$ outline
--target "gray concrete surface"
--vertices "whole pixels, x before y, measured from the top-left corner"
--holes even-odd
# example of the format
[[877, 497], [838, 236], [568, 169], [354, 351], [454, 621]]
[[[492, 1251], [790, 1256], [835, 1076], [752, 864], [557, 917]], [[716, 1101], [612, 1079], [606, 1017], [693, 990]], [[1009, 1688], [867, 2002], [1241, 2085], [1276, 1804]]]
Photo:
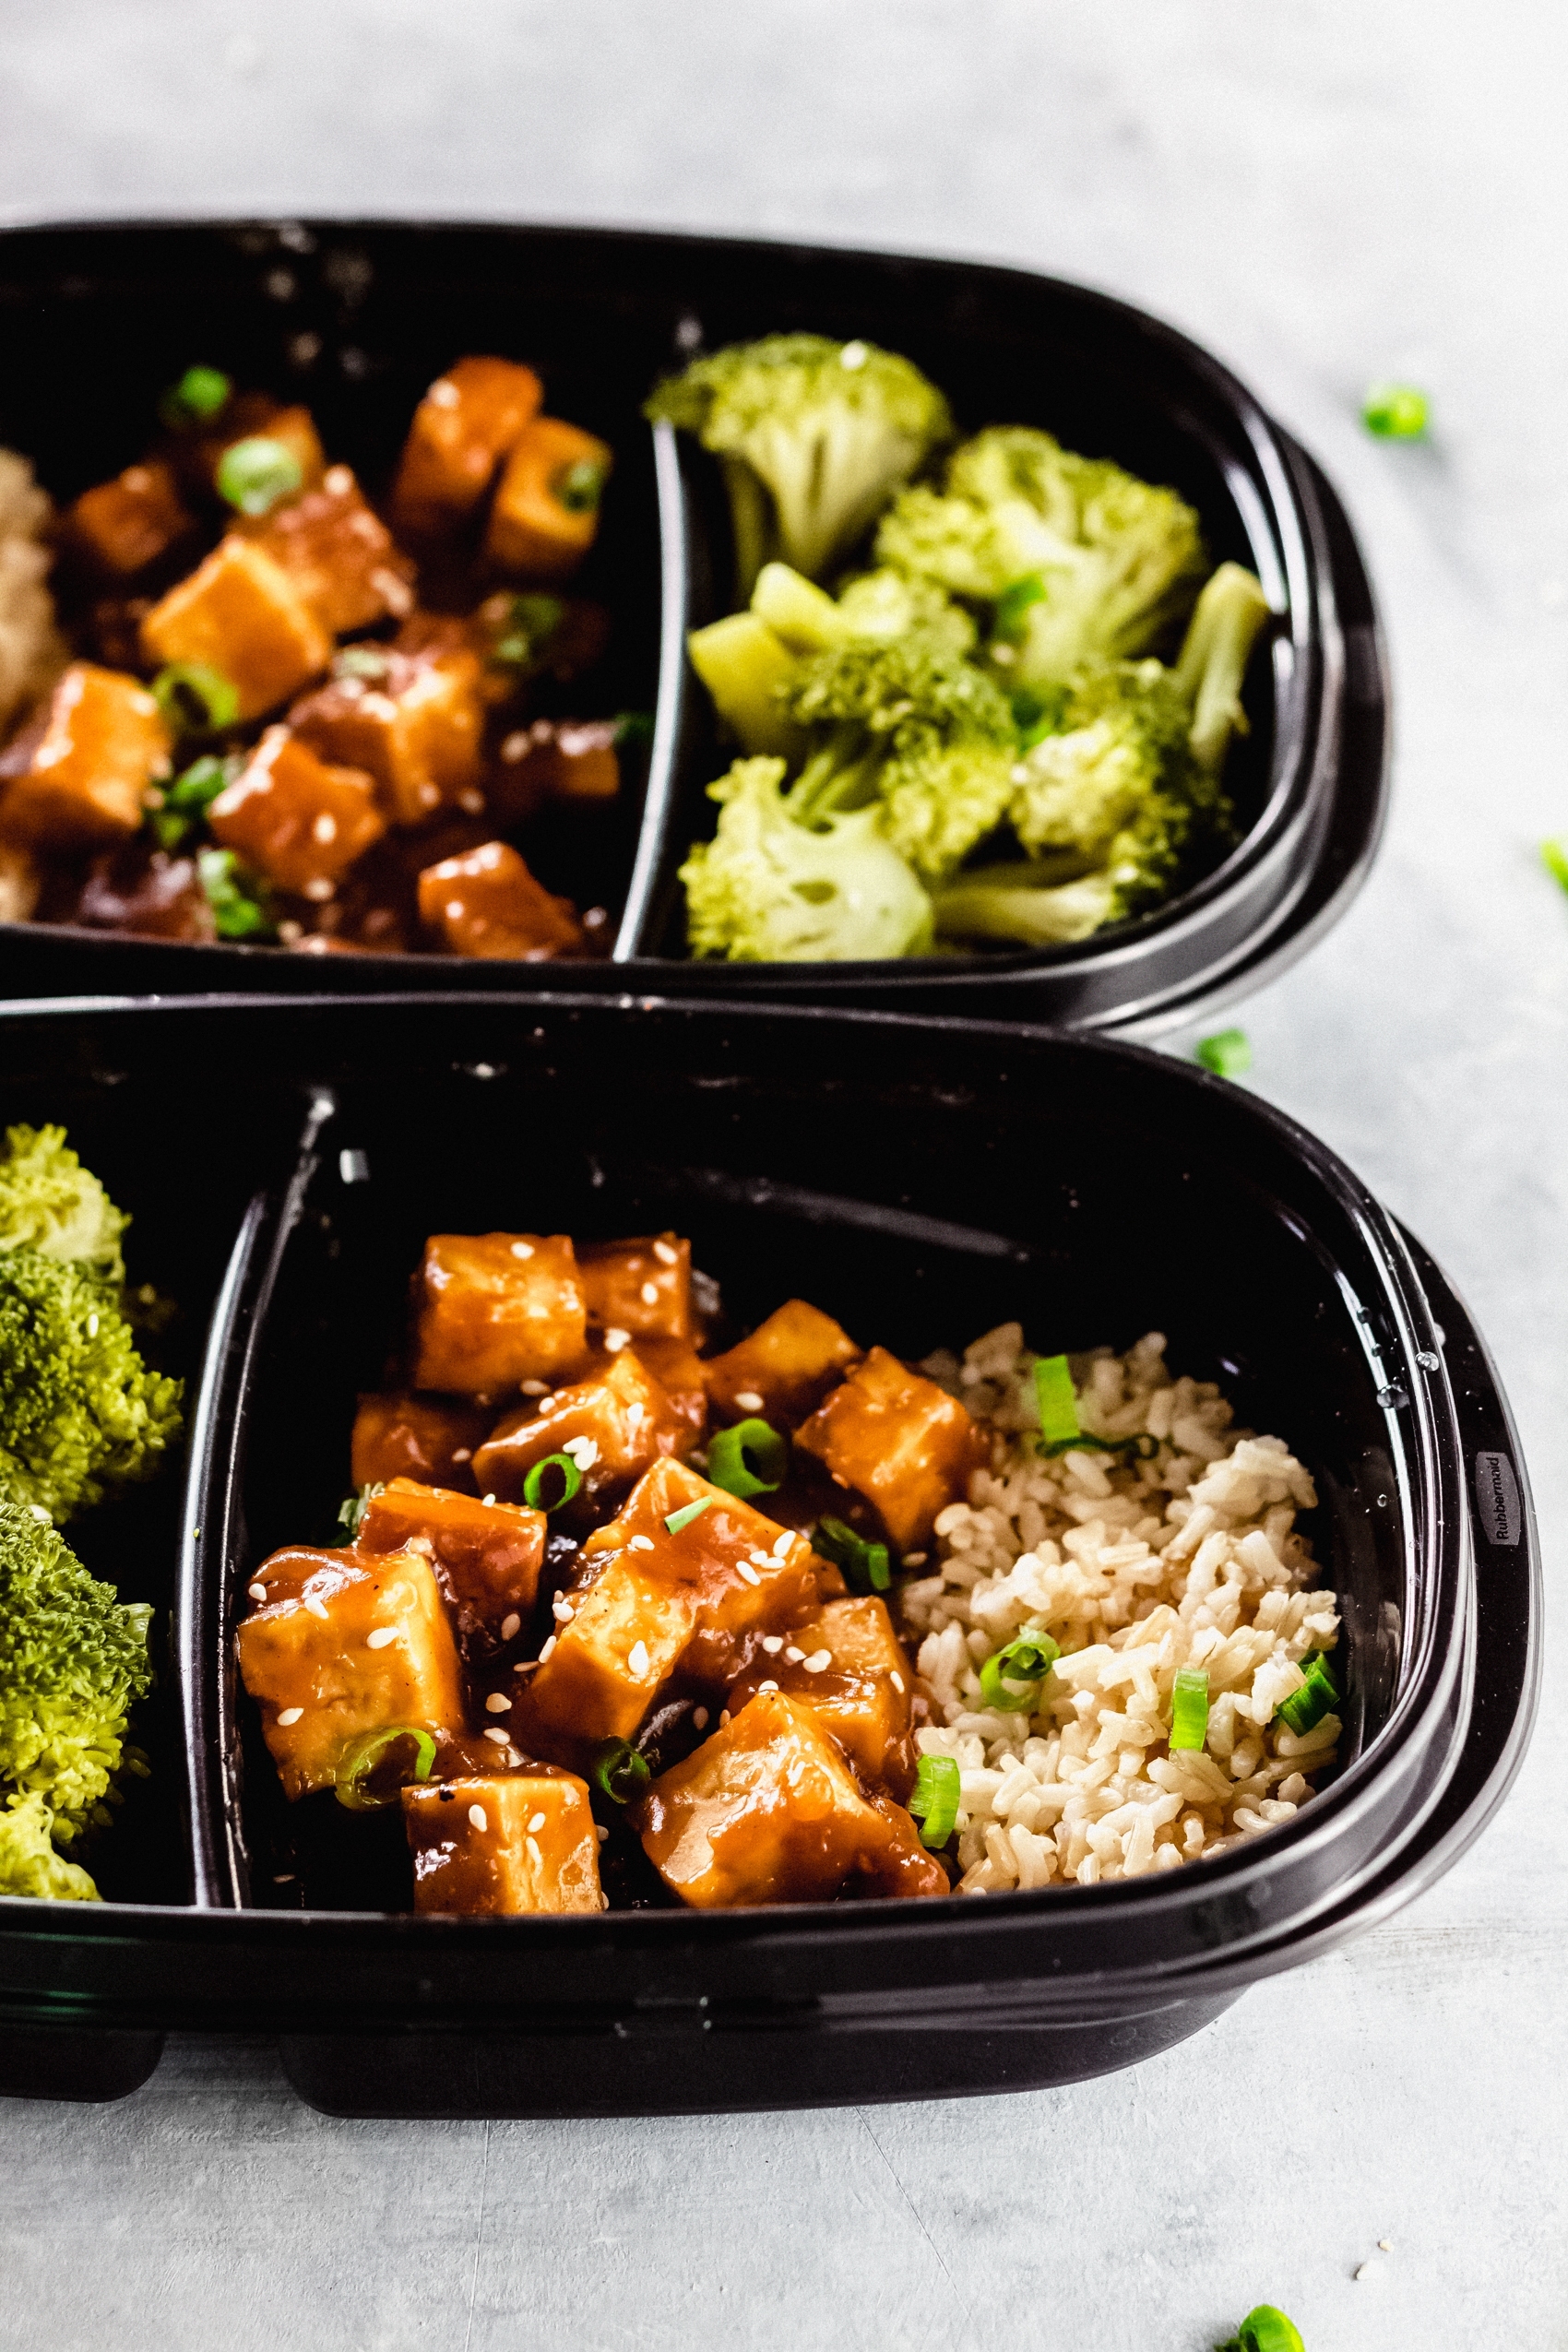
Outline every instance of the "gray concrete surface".
[[[1568, 827], [1568, 474], [1563, 465], [1564, 19], [1529, 1], [1125, 0], [1111, 9], [1033, 0], [584, 0], [560, 10], [528, 0], [278, 0], [254, 12], [219, 0], [9, 0], [0, 17], [0, 205], [17, 215], [178, 209], [399, 208], [771, 231], [1016, 259], [1098, 281], [1170, 316], [1224, 353], [1334, 472], [1366, 537], [1387, 611], [1398, 682], [1398, 795], [1372, 884], [1330, 942], [1247, 1009], [1258, 1087], [1336, 1144], [1452, 1269], [1495, 1346], [1522, 1421], [1558, 1598], [1568, 1515], [1562, 1431], [1568, 1414], [1568, 907], [1535, 862], [1538, 837]], [[55, 2352], [493, 2347], [788, 2344], [796, 2352], [1010, 2346], [1199, 2352], [1263, 2296], [1295, 2313], [1313, 2352], [1455, 2344], [1494, 2352], [1568, 2347], [1564, 1829], [1559, 1758], [1544, 1735], [1492, 1833], [1437, 1892], [1343, 1955], [1257, 1990], [1203, 2037], [1129, 2076], [1008, 2100], [738, 2120], [418, 2128], [327, 2122], [295, 2104], [268, 2051], [177, 2044], [142, 2094], [107, 2111], [10, 2105], [0, 2127], [0, 2344]], [[1430, 447], [1375, 445], [1356, 422], [1362, 386], [1392, 371], [1431, 386], [1437, 425]], [[1563, 1656], [1549, 1656], [1547, 1724], [1564, 1702]]]

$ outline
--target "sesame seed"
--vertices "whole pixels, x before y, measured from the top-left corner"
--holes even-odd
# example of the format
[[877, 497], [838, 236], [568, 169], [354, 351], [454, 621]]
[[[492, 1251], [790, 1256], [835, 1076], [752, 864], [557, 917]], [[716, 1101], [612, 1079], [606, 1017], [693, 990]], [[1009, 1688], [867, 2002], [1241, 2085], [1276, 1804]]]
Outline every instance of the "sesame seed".
[[454, 1464], [468, 1463], [471, 1458], [471, 1449], [465, 1447], [455, 1448], [450, 1458]]
[[580, 1472], [586, 1473], [600, 1458], [600, 1448], [597, 1442], [589, 1436], [580, 1435], [564, 1442], [561, 1450], [575, 1461]]
[[543, 1664], [555, 1650], [558, 1636], [552, 1634], [543, 1642], [539, 1654], [539, 1663]]
[[528, 1854], [530, 1863], [535, 1871], [541, 1871], [543, 1866], [541, 1851], [535, 1838], [530, 1835], [526, 1839]]
[[493, 1506], [496, 1501], [496, 1494], [493, 1491], [486, 1494], [482, 1499], [484, 1507]]
[[258, 1602], [265, 1602], [267, 1598], [267, 1588], [266, 1585], [258, 1581], [251, 1584], [247, 1588], [249, 1597]]
[[643, 1303], [650, 1307], [659, 1304], [659, 1294], [657, 1283], [649, 1279], [641, 1286], [639, 1295]]
[[748, 1390], [736, 1393], [735, 1403], [747, 1412], [758, 1412], [763, 1408], [764, 1399], [759, 1391]]
[[649, 1670], [649, 1660], [646, 1642], [639, 1640], [633, 1646], [628, 1655], [627, 1663], [631, 1673], [639, 1680], [647, 1676]]
[[505, 1693], [497, 1691], [489, 1693], [484, 1702], [486, 1712], [499, 1714], [510, 1711], [512, 1701]]
[[765, 1679], [757, 1685], [757, 1694], [772, 1693], [777, 1693], [779, 1687], [776, 1680]]
[[293, 1706], [279, 1711], [276, 1718], [277, 1724], [281, 1728], [290, 1728], [301, 1719], [304, 1711], [302, 1706]]
[[728, 1728], [731, 1720], [731, 1711], [726, 1707], [720, 1711], [719, 1719], [719, 1728]]
[[303, 1606], [308, 1612], [323, 1621], [327, 1621], [328, 1613], [325, 1604], [318, 1595], [307, 1591], [303, 1597]]
[[398, 1630], [394, 1626], [380, 1626], [366, 1636], [366, 1648], [378, 1649], [386, 1647], [397, 1639]]
[[709, 1712], [706, 1707], [698, 1706], [694, 1711], [692, 1719], [695, 1727], [700, 1730], [706, 1728], [709, 1721]]
[[516, 1241], [510, 1244], [510, 1253], [515, 1258], [525, 1261], [532, 1258], [535, 1253], [534, 1246], [530, 1243], [520, 1241]]
[[552, 1613], [558, 1622], [569, 1622], [574, 1619], [575, 1611], [572, 1604], [564, 1598], [557, 1598], [552, 1605]]
[[527, 1825], [527, 1835], [534, 1835], [545, 1826], [546, 1817], [544, 1812], [536, 1812], [529, 1820]]
[[770, 1655], [777, 1655], [783, 1647], [783, 1636], [774, 1634], [762, 1637], [761, 1647]]
[[439, 377], [430, 386], [426, 398], [432, 406], [442, 408], [454, 408], [460, 404], [460, 395], [457, 387], [447, 377]]
[[469, 1820], [473, 1827], [482, 1833], [488, 1830], [488, 1819], [484, 1807], [475, 1802], [469, 1809]]
[[832, 1664], [832, 1654], [830, 1649], [825, 1647], [819, 1649], [804, 1658], [803, 1663], [804, 1670], [814, 1673], [821, 1672]]
[[790, 1530], [783, 1530], [776, 1539], [772, 1547], [773, 1557], [777, 1560], [782, 1560], [788, 1556], [798, 1539], [795, 1534]]
[[902, 1564], [909, 1569], [924, 1565], [928, 1556], [924, 1550], [918, 1550], [904, 1554]]
[[607, 1911], [610, 1907], [610, 1898], [607, 1893], [600, 1893], [600, 1908]]
[[631, 1334], [621, 1327], [609, 1327], [604, 1334], [604, 1346], [607, 1352], [617, 1353], [629, 1345]]
[[651, 1551], [656, 1548], [652, 1539], [645, 1535], [639, 1534], [632, 1537], [629, 1540], [628, 1549]]
[[752, 1562], [759, 1567], [769, 1568], [774, 1564], [772, 1553], [765, 1550], [754, 1550], [750, 1556]]
[[309, 879], [304, 885], [303, 896], [315, 903], [326, 903], [336, 896], [336, 886], [327, 877], [321, 876]]
[[1390, 2239], [1383, 2238], [1377, 2241], [1379, 2250], [1390, 2253], [1393, 2250], [1393, 2242]]
[[315, 819], [312, 829], [315, 841], [324, 846], [330, 844], [336, 837], [338, 828], [335, 818], [329, 814], [324, 812]]
[[804, 1653], [798, 1645], [790, 1645], [785, 1650], [784, 1656], [791, 1662], [799, 1663], [803, 1661]]
[[289, 1872], [283, 1873], [275, 1873], [273, 1877], [273, 1883], [279, 1885], [292, 1884], [295, 1873]]
[[889, 1679], [896, 1692], [901, 1695], [905, 1694], [906, 1687], [904, 1679], [901, 1673], [895, 1669], [890, 1672]]
[[549, 1393], [548, 1383], [538, 1379], [524, 1380], [520, 1384], [521, 1393], [531, 1397], [540, 1397]]
[[653, 1253], [662, 1263], [668, 1265], [673, 1265], [679, 1263], [679, 1250], [675, 1245], [662, 1239], [658, 1239], [653, 1243]]
[[748, 1562], [740, 1562], [738, 1565], [738, 1574], [749, 1585], [754, 1587], [760, 1586], [762, 1579], [756, 1568]]
[[484, 802], [482, 793], [472, 788], [468, 788], [457, 794], [458, 805], [469, 814], [478, 814], [483, 812]]
[[627, 1432], [634, 1436], [640, 1428], [646, 1417], [645, 1409], [641, 1402], [635, 1402], [627, 1408], [626, 1419]]
[[503, 1728], [496, 1726], [485, 1727], [482, 1736], [500, 1746], [505, 1747], [509, 1745], [508, 1733]]
[[508, 1613], [503, 1621], [500, 1630], [502, 1641], [511, 1641], [520, 1630], [521, 1621], [519, 1613], [514, 1611]]

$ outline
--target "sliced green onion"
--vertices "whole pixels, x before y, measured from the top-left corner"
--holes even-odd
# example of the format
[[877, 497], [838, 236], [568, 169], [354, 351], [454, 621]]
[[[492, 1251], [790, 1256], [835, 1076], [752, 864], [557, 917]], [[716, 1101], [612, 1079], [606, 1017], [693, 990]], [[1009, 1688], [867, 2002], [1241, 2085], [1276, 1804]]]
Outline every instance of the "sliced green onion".
[[1035, 604], [1045, 600], [1048, 594], [1047, 583], [1039, 572], [1020, 576], [1004, 589], [995, 605], [992, 627], [993, 636], [1010, 643], [1019, 643], [1027, 633], [1027, 612]]
[[1258, 2306], [1242, 2321], [1235, 2335], [1224, 2345], [1216, 2347], [1216, 2352], [1304, 2352], [1303, 2339], [1292, 2322], [1275, 2306]]
[[1213, 1074], [1229, 1079], [1240, 1077], [1252, 1068], [1253, 1056], [1249, 1038], [1241, 1028], [1233, 1028], [1202, 1039], [1194, 1050], [1194, 1057], [1201, 1065]]
[[1427, 397], [1418, 386], [1387, 382], [1372, 387], [1362, 406], [1362, 421], [1367, 429], [1378, 437], [1406, 440], [1423, 437], [1429, 425], [1429, 404]]
[[560, 599], [543, 594], [519, 594], [510, 601], [508, 631], [493, 645], [491, 660], [509, 666], [528, 667], [537, 662], [560, 627], [566, 608]]
[[379, 682], [386, 677], [391, 666], [388, 653], [385, 647], [372, 644], [355, 644], [341, 648], [333, 659], [332, 668], [334, 676], [358, 679], [369, 682]]
[[1568, 843], [1561, 838], [1550, 838], [1542, 843], [1540, 854], [1543, 865], [1564, 891], [1568, 893]]
[[616, 731], [614, 740], [617, 748], [646, 749], [651, 745], [654, 732], [654, 716], [651, 712], [637, 711], [619, 713], [614, 721]]
[[612, 1739], [599, 1746], [589, 1770], [590, 1782], [604, 1795], [619, 1805], [625, 1805], [651, 1778], [647, 1761], [624, 1739]]
[[1203, 1750], [1206, 1738], [1209, 1707], [1208, 1677], [1206, 1669], [1182, 1669], [1175, 1675], [1171, 1706], [1171, 1726], [1168, 1746], [1171, 1752]]
[[1064, 1446], [1081, 1436], [1075, 1387], [1065, 1354], [1036, 1359], [1034, 1372], [1041, 1439], [1046, 1446]]
[[604, 467], [593, 459], [580, 458], [565, 469], [554, 484], [554, 493], [559, 503], [573, 513], [588, 512], [598, 508], [606, 479]]
[[202, 815], [238, 772], [243, 764], [238, 758], [227, 760], [205, 754], [182, 772], [165, 790], [165, 806]]
[[922, 1823], [921, 1839], [924, 1846], [934, 1850], [945, 1845], [953, 1834], [960, 1800], [960, 1776], [957, 1762], [950, 1756], [921, 1755], [914, 1787], [906, 1809]]
[[[531, 1467], [524, 1481], [524, 1500], [529, 1507], [552, 1513], [572, 1501], [581, 1489], [582, 1478], [577, 1463], [565, 1453], [555, 1453], [540, 1459]], [[563, 1482], [562, 1491], [553, 1503], [546, 1503], [542, 1501], [546, 1471], [559, 1470]]]
[[152, 682], [150, 690], [165, 722], [173, 734], [214, 732], [232, 724], [239, 713], [239, 694], [231, 681], [217, 670], [204, 663], [174, 663], [160, 670]]
[[198, 876], [212, 910], [219, 936], [224, 939], [269, 941], [276, 935], [273, 916], [260, 898], [248, 893], [240, 877], [233, 850], [208, 846], [197, 851]]
[[270, 512], [279, 502], [300, 491], [303, 477], [299, 458], [285, 444], [265, 436], [251, 436], [234, 443], [223, 452], [216, 470], [216, 488], [226, 502], [249, 517], [260, 517]]
[[889, 1590], [891, 1584], [889, 1549], [885, 1543], [865, 1538], [843, 1521], [829, 1515], [818, 1521], [812, 1537], [813, 1550], [839, 1568], [851, 1590], [861, 1595]]
[[1060, 1655], [1060, 1645], [1042, 1628], [1026, 1626], [1016, 1638], [984, 1661], [980, 1679], [984, 1705], [1004, 1712], [1032, 1712], [1039, 1688]]
[[364, 1484], [357, 1493], [347, 1498], [340, 1506], [338, 1515], [339, 1522], [347, 1531], [351, 1541], [356, 1539], [370, 1503], [386, 1490], [383, 1482]]
[[429, 1779], [436, 1756], [436, 1740], [422, 1727], [404, 1725], [382, 1728], [362, 1737], [350, 1746], [337, 1766], [335, 1780], [337, 1800], [350, 1810], [371, 1810], [394, 1803], [402, 1786]]
[[716, 1497], [709, 1495], [694, 1502], [667, 1515], [664, 1523], [669, 1533], [672, 1535], [677, 1534], [690, 1525], [711, 1506]]
[[788, 1460], [788, 1440], [761, 1418], [752, 1418], [718, 1432], [708, 1443], [707, 1476], [711, 1483], [742, 1499], [759, 1493], [775, 1491], [782, 1482]]
[[232, 389], [230, 376], [216, 369], [197, 364], [188, 369], [177, 383], [165, 393], [159, 403], [159, 413], [165, 425], [177, 430], [211, 420], [226, 404]]
[[1306, 1681], [1276, 1710], [1276, 1721], [1283, 1720], [1290, 1730], [1300, 1736], [1313, 1729], [1339, 1703], [1340, 1694], [1324, 1653], [1315, 1652], [1301, 1666]]

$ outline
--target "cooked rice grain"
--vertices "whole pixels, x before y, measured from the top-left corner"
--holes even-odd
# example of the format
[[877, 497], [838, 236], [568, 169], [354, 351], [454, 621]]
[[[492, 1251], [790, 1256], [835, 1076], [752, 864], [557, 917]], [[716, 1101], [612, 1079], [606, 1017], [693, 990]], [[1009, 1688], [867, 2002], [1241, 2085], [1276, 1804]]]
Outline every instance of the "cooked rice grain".
[[0, 448], [0, 743], [18, 718], [50, 688], [67, 660], [67, 652], [55, 629], [53, 603], [45, 580], [51, 558], [46, 538], [53, 513], [48, 494], [35, 485], [31, 467], [18, 454]]
[[[1311, 1476], [1279, 1439], [1238, 1431], [1218, 1385], [1169, 1375], [1162, 1334], [1149, 1334], [1123, 1357], [1105, 1349], [1071, 1360], [1082, 1431], [1107, 1441], [1144, 1436], [1146, 1459], [1083, 1449], [1040, 1457], [1032, 1356], [1016, 1323], [979, 1338], [961, 1360], [943, 1352], [923, 1369], [961, 1398], [993, 1439], [992, 1464], [937, 1520], [938, 1569], [902, 1588], [901, 1610], [933, 1719], [917, 1734], [923, 1752], [954, 1756], [960, 1767], [959, 1891], [971, 1893], [1129, 1878], [1215, 1854], [1288, 1818], [1314, 1793], [1310, 1776], [1332, 1764], [1342, 1726], [1332, 1713], [1303, 1737], [1275, 1722], [1276, 1710], [1302, 1682], [1301, 1659], [1338, 1640], [1336, 1595], [1309, 1587], [1315, 1562], [1294, 1519], [1317, 1501]], [[1034, 1715], [983, 1707], [979, 1669], [1025, 1625], [1044, 1628], [1063, 1649]], [[1206, 1749], [1171, 1754], [1168, 1749], [1173, 1677], [1184, 1666], [1206, 1669], [1211, 1700]]]

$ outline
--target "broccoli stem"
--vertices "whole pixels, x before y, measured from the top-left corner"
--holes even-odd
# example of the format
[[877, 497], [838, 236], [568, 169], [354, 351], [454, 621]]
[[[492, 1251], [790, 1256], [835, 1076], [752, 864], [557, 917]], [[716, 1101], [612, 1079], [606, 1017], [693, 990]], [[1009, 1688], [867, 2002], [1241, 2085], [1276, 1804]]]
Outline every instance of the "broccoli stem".
[[1037, 948], [1067, 944], [1086, 938], [1106, 921], [1114, 909], [1115, 886], [1108, 873], [1094, 872], [1072, 881], [1042, 884], [1040, 866], [1026, 862], [974, 871], [933, 897], [936, 932], [941, 936], [995, 939]]
[[748, 604], [759, 574], [777, 551], [778, 533], [774, 503], [765, 484], [743, 458], [724, 454], [719, 459], [730, 505], [734, 548], [735, 584], [734, 598], [737, 610]]
[[1204, 587], [1194, 612], [1174, 674], [1178, 687], [1194, 713], [1189, 742], [1195, 761], [1212, 776], [1220, 772], [1232, 734], [1248, 731], [1241, 694], [1253, 647], [1270, 610], [1258, 579], [1242, 566], [1229, 562], [1220, 565]]

